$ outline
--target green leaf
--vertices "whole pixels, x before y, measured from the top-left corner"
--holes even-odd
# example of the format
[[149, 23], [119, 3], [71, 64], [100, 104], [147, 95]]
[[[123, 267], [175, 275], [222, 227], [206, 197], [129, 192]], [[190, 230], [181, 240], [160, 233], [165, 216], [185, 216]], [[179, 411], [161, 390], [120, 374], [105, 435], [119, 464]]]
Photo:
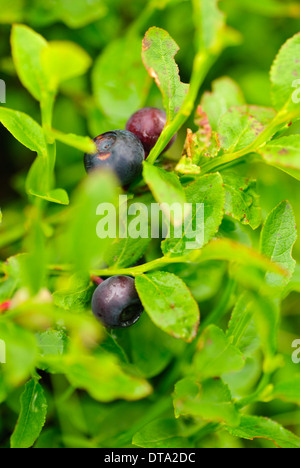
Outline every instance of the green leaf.
[[156, 327], [148, 315], [144, 313], [134, 327], [131, 327], [128, 333], [131, 347], [129, 355], [131, 355], [133, 364], [138, 368], [140, 374], [146, 378], [152, 378], [160, 374], [166, 368], [173, 358], [180, 355], [184, 350], [186, 345], [183, 341], [173, 338]]
[[56, 449], [58, 448], [62, 448], [61, 439], [61, 434], [58, 428], [52, 427], [54, 428], [45, 428], [42, 432], [34, 447], [35, 449], [50, 448]]
[[252, 229], [256, 229], [260, 226], [262, 219], [261, 215], [260, 198], [256, 191], [256, 181], [243, 178], [236, 174], [232, 173], [222, 173], [226, 194], [225, 213], [245, 225], [250, 225]]
[[238, 348], [244, 356], [251, 356], [253, 353], [259, 347], [260, 343], [254, 323], [253, 318], [255, 311], [254, 298], [250, 293], [244, 292], [237, 301], [233, 311], [231, 317], [226, 334], [231, 344]]
[[36, 152], [40, 155], [45, 155], [46, 151], [46, 144], [44, 136], [43, 131], [40, 125], [34, 121], [31, 117], [21, 112], [1, 107], [0, 110], [0, 121], [17, 140], [32, 151]]
[[45, 157], [38, 156], [32, 165], [28, 173], [26, 181], [26, 192], [30, 195], [32, 195], [45, 200], [49, 202], [65, 205], [69, 205], [69, 198], [67, 192], [63, 189], [55, 189], [51, 190], [50, 188], [53, 184], [53, 178], [52, 174], [49, 174], [49, 164], [47, 158]]
[[106, 116], [116, 122], [124, 121], [124, 126], [129, 116], [143, 106], [148, 93], [150, 83], [141, 59], [141, 40], [137, 37], [130, 36], [116, 40], [109, 44], [96, 61], [93, 69], [92, 78], [93, 91], [97, 104]]
[[44, 188], [48, 185], [48, 180], [47, 171], [48, 167], [45, 158], [38, 157], [35, 161], [30, 170], [26, 182], [26, 191], [29, 195], [33, 195], [46, 201], [63, 205], [69, 205], [69, 197], [67, 193], [64, 189], [55, 189], [45, 192]]
[[183, 339], [189, 342], [195, 338], [198, 329], [200, 317], [198, 306], [184, 282], [175, 275], [165, 272], [156, 272], [136, 277], [136, 287], [144, 308], [154, 323], [165, 332], [177, 338]]
[[[211, 240], [217, 232], [222, 221], [224, 213], [225, 195], [222, 178], [219, 173], [199, 177], [185, 188], [186, 202], [192, 204], [192, 216], [185, 225], [183, 231], [182, 236], [178, 238], [171, 235], [162, 244], [162, 250], [165, 255], [176, 255], [183, 254], [188, 252], [187, 243], [194, 242], [194, 248], [201, 248]], [[196, 216], [200, 217], [200, 225]], [[200, 242], [196, 239], [200, 238]]]
[[242, 92], [236, 83], [230, 77], [223, 77], [212, 82], [212, 92], [205, 92], [200, 103], [201, 107], [208, 117], [210, 125], [215, 132], [218, 128], [218, 124], [221, 117], [233, 106], [241, 106], [246, 103]]
[[254, 249], [247, 247], [244, 245], [228, 239], [217, 239], [212, 241], [200, 251], [191, 252], [189, 260], [196, 263], [200, 263], [212, 260], [223, 260], [242, 265], [245, 265], [249, 267], [254, 267], [264, 272], [273, 272], [280, 275], [281, 278], [287, 277], [288, 273], [280, 266], [274, 263]]
[[52, 190], [47, 193], [40, 192], [33, 189], [28, 189], [28, 193], [49, 202], [55, 203], [63, 205], [69, 205], [69, 197], [67, 193], [64, 189], [56, 189]]
[[65, 24], [71, 28], [82, 28], [87, 25], [94, 22], [103, 17], [107, 14], [107, 5], [101, 0], [89, 0], [89, 4], [84, 0], [76, 0], [76, 2], [69, 0], [56, 0], [54, 3], [54, 11], [58, 19], [61, 19]]
[[64, 189], [61, 189], [57, 188], [59, 189], [54, 189], [49, 192], [46, 194], [36, 194], [33, 192], [31, 193], [37, 196], [46, 200], [47, 201], [63, 205], [68, 205], [69, 203], [69, 197], [67, 193]]
[[219, 121], [218, 130], [221, 146], [227, 152], [231, 153], [240, 151], [247, 147], [254, 142], [260, 133], [264, 130], [265, 126], [262, 122], [258, 121], [255, 116], [248, 112], [247, 108], [232, 107], [229, 111], [224, 114]]
[[178, 65], [173, 60], [179, 49], [177, 44], [165, 30], [156, 27], [152, 27], [147, 32], [143, 41], [142, 57], [146, 68], [151, 76], [155, 81], [163, 96], [163, 101], [167, 116], [168, 122], [172, 121], [179, 110], [182, 106], [188, 91], [190, 85], [184, 84], [180, 81]]
[[57, 291], [53, 294], [54, 304], [66, 310], [79, 310], [84, 308], [90, 303], [95, 287], [88, 276], [80, 275], [74, 275], [70, 280], [70, 284], [68, 288], [63, 290]]
[[42, 101], [43, 93], [46, 87], [47, 79], [44, 74], [41, 59], [42, 52], [47, 46], [47, 41], [41, 36], [25, 25], [13, 25], [11, 40], [12, 48], [12, 54], [17, 73], [23, 85], [38, 101]]
[[[118, 238], [113, 241], [110, 247], [109, 251], [105, 251], [104, 258], [105, 262], [109, 267], [120, 268], [126, 268], [131, 266], [135, 264], [142, 258], [150, 243], [152, 239], [148, 238], [149, 239], [140, 238], [134, 239], [128, 235], [126, 238]], [[147, 225], [145, 221], [145, 228], [148, 227], [148, 219], [147, 221]]]
[[68, 80], [84, 74], [92, 64], [92, 60], [89, 56], [81, 47], [74, 43], [67, 41], [54, 41], [48, 43], [48, 46], [42, 50], [41, 60], [44, 73], [48, 79], [48, 89], [51, 91], [56, 92], [60, 84]]
[[22, 83], [35, 98], [39, 101], [45, 101], [47, 94], [52, 94], [56, 92], [60, 84], [65, 81], [83, 74], [87, 71], [91, 64], [91, 59], [85, 51], [78, 45], [69, 41], [58, 41], [48, 42], [41, 36], [28, 27], [23, 25], [14, 25], [12, 32], [12, 54], [17, 72]]
[[35, 0], [32, 1], [30, 5], [27, 5], [25, 0], [15, 0], [8, 6], [4, 0], [0, 0], [1, 12], [1, 16], [0, 23], [11, 23], [21, 22], [26, 20], [39, 26], [44, 27], [60, 21], [64, 23], [70, 28], [82, 28], [106, 16], [108, 11], [108, 8], [104, 0], [89, 0], [89, 4], [84, 0], [78, 0], [74, 2], [70, 0], [47, 0], [42, 4]]
[[[52, 373], [52, 362], [54, 373], [61, 358], [63, 354], [67, 361], [77, 355], [78, 352], [84, 353], [85, 347], [89, 348], [97, 344], [101, 343], [105, 331], [99, 321], [95, 321], [94, 316], [88, 311], [76, 310], [68, 311], [64, 309], [55, 307], [54, 305], [46, 302], [42, 304], [42, 313], [41, 310], [41, 304], [36, 305], [33, 299], [24, 309], [23, 316], [29, 315], [29, 321], [32, 319], [42, 320], [42, 325], [46, 324], [48, 326], [59, 327], [59, 330], [49, 328], [45, 333], [40, 333], [36, 335], [39, 348], [39, 353], [37, 367], [43, 369], [49, 368]], [[61, 369], [61, 373], [64, 374], [64, 369]], [[24, 317], [23, 321], [27, 320]]]
[[11, 438], [11, 448], [30, 448], [39, 436], [46, 420], [47, 410], [47, 402], [41, 385], [34, 379], [32, 379], [26, 384], [25, 389], [21, 397], [21, 409], [18, 421]]
[[292, 256], [292, 250], [297, 238], [297, 233], [295, 217], [291, 206], [286, 200], [277, 206], [269, 215], [266, 221], [261, 234], [260, 247], [261, 253], [283, 268], [287, 273], [287, 277], [283, 277], [273, 273], [268, 273], [266, 279], [268, 283], [281, 288], [287, 284], [291, 278], [294, 272], [296, 263]]
[[[115, 268], [125, 268], [133, 265], [140, 260], [147, 249], [151, 241], [151, 236], [149, 232], [149, 214], [151, 210], [151, 204], [155, 202], [150, 192], [148, 195], [138, 197], [120, 204], [119, 211], [119, 224], [118, 235], [112, 242], [109, 250], [106, 251], [104, 257], [105, 262], [109, 267], [113, 266]], [[132, 226], [136, 227], [137, 233], [134, 237], [130, 231]], [[147, 210], [143, 210], [146, 205]], [[129, 210], [133, 210], [131, 215]]]
[[223, 219], [224, 211], [225, 196], [222, 177], [218, 172], [214, 174], [208, 174], [198, 178], [193, 182], [187, 186], [185, 190], [187, 202], [195, 204], [200, 203], [204, 203], [204, 244], [207, 244], [214, 236], [218, 231], [220, 225]]
[[183, 431], [179, 422], [173, 419], [158, 419], [148, 424], [134, 435], [132, 443], [138, 447], [149, 448], [189, 448], [193, 446], [184, 435]]
[[22, 281], [22, 286], [28, 289], [33, 296], [38, 294], [46, 285], [47, 269], [47, 261], [45, 239], [45, 235], [38, 211], [32, 211], [30, 230], [27, 237], [27, 243], [28, 255], [22, 259], [21, 267]]
[[[186, 196], [178, 178], [174, 173], [168, 172], [161, 168], [152, 165], [146, 162], [144, 162], [143, 178], [148, 185], [155, 199], [161, 206], [161, 208], [168, 220], [169, 220], [174, 224], [181, 226], [185, 215], [184, 206], [186, 202]], [[174, 210], [172, 210], [172, 205], [176, 203]]]
[[38, 341], [39, 351], [41, 356], [56, 355], [62, 355], [65, 351], [67, 340], [66, 334], [63, 331], [49, 330], [39, 334], [38, 337]]
[[273, 365], [276, 364], [274, 359], [277, 349], [279, 318], [279, 312], [278, 307], [274, 301], [268, 298], [246, 292], [241, 295], [233, 311], [227, 334], [230, 342], [248, 356], [261, 345], [265, 355], [265, 370], [273, 371]]
[[90, 395], [94, 399], [101, 402], [109, 402], [120, 399], [124, 399], [130, 401], [138, 400], [146, 397], [152, 393], [152, 387], [145, 379], [128, 374], [121, 368], [116, 357], [109, 353], [104, 353], [96, 356], [80, 354], [71, 354], [58, 357], [49, 357], [45, 359], [45, 363], [50, 365], [51, 369], [57, 373], [63, 373], [69, 381], [71, 385], [76, 388], [86, 390]]
[[269, 398], [275, 399], [279, 399], [288, 402], [294, 403], [300, 406], [300, 375], [296, 375], [289, 380], [280, 381], [274, 384], [273, 390]]
[[34, 370], [37, 358], [37, 344], [35, 335], [27, 330], [16, 325], [7, 319], [6, 321], [0, 321], [0, 339], [4, 341], [6, 346], [6, 358], [7, 364], [1, 368], [1, 373], [4, 379], [5, 384], [9, 389], [17, 386], [23, 383], [30, 375]]
[[230, 392], [227, 386], [220, 380], [216, 380], [210, 379], [200, 383], [190, 378], [186, 378], [178, 382], [175, 386], [175, 391], [173, 397], [175, 412], [175, 417], [186, 416], [191, 416], [195, 418], [200, 418], [208, 422], [213, 422], [224, 423], [230, 426], [238, 426], [240, 422], [240, 416], [232, 401]]
[[276, 112], [273, 108], [260, 106], [252, 105], [243, 105], [245, 106], [240, 106], [240, 110], [250, 115], [258, 121], [264, 126], [266, 126], [270, 124], [276, 116]]
[[258, 149], [257, 152], [263, 157], [264, 161], [288, 174], [300, 181], [300, 135], [292, 135], [290, 136], [284, 137], [274, 140]]
[[[96, 171], [87, 177], [75, 192], [73, 200], [74, 214], [71, 219], [65, 236], [61, 246], [63, 256], [64, 254], [67, 263], [72, 262], [78, 271], [88, 271], [92, 268], [100, 264], [103, 260], [103, 256], [106, 250], [116, 236], [111, 227], [110, 221], [114, 222], [116, 214], [115, 207], [117, 206], [119, 190], [117, 181], [112, 173], [105, 171]], [[109, 213], [108, 231], [99, 233], [100, 236], [108, 236], [104, 238], [98, 237], [98, 224], [104, 217], [98, 213], [99, 205], [102, 211], [102, 208], [108, 209]]]
[[27, 175], [26, 182], [26, 192], [31, 195], [40, 196], [42, 197], [45, 196], [45, 192], [52, 184], [52, 177], [49, 176], [49, 167], [47, 157], [42, 156], [38, 156], [33, 163]]
[[285, 106], [287, 111], [292, 112], [294, 116], [299, 116], [299, 107], [298, 100], [293, 100], [293, 95], [295, 92], [295, 88], [294, 83], [296, 83], [300, 76], [300, 63], [298, 59], [300, 52], [300, 34], [296, 34], [285, 43], [280, 50], [273, 64], [271, 71], [272, 96], [273, 103], [277, 110], [281, 110]]
[[296, 264], [295, 270], [293, 276], [285, 288], [284, 293], [284, 297], [286, 297], [292, 292], [296, 292], [300, 293], [300, 265]]
[[266, 371], [272, 372], [278, 363], [274, 360], [278, 347], [278, 336], [280, 320], [280, 312], [279, 305], [272, 299], [265, 297], [257, 296], [254, 303], [255, 312], [254, 314], [254, 318], [257, 329], [258, 336], [260, 337], [261, 344], [265, 357], [264, 369]]
[[211, 299], [219, 293], [223, 281], [225, 272], [227, 271], [227, 267], [225, 263], [221, 263], [217, 261], [213, 261], [209, 262], [206, 262], [202, 264], [197, 263], [193, 264], [188, 263], [184, 264], [168, 265], [168, 271], [178, 275], [184, 280], [197, 302], [203, 302]]
[[249, 440], [253, 440], [256, 438], [261, 438], [270, 440], [274, 442], [274, 444], [281, 448], [300, 448], [300, 438], [299, 438], [276, 422], [275, 422], [270, 419], [261, 417], [242, 415], [239, 427], [226, 427], [226, 430], [233, 436]]
[[212, 377], [220, 377], [226, 373], [236, 372], [242, 369], [245, 364], [245, 359], [237, 347], [233, 346], [222, 330], [214, 325], [210, 325], [203, 333], [197, 345], [197, 351], [194, 358], [193, 366], [198, 377], [202, 380]]
[[84, 137], [73, 134], [66, 134], [61, 132], [57, 130], [52, 129], [48, 131], [48, 134], [58, 141], [59, 141], [69, 146], [79, 150], [80, 151], [87, 153], [92, 153], [96, 152], [95, 144], [93, 140], [88, 137]]

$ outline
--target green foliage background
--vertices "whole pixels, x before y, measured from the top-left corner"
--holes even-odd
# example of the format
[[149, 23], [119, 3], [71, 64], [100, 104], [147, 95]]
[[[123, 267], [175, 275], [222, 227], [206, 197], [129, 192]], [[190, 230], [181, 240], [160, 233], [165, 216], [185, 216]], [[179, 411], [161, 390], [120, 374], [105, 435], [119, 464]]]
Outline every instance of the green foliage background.
[[[141, 58], [142, 38], [152, 25], [166, 30], [181, 48], [176, 57], [182, 83], [189, 83], [198, 46], [194, 31], [201, 29], [199, 12], [210, 20], [200, 46], [209, 50], [219, 16], [206, 6], [217, 2], [178, 0], [95, 0], [88, 2], [81, 0], [17, 0], [10, 2], [0, 1], [0, 78], [7, 83], [7, 102], [0, 107], [1, 137], [0, 185], [2, 220], [0, 231], [0, 304], [12, 299], [11, 310], [0, 313], [0, 338], [7, 343], [7, 364], [0, 364], [0, 447], [274, 447], [300, 447], [300, 367], [291, 361], [293, 340], [299, 339], [300, 243], [296, 241], [291, 259], [291, 249], [295, 241], [295, 223], [300, 226], [299, 155], [299, 111], [293, 110], [293, 126], [278, 129], [278, 136], [293, 137], [296, 179], [254, 156], [228, 172], [206, 174], [200, 179], [187, 172], [186, 159], [181, 159], [182, 187], [169, 174], [168, 185], [191, 201], [209, 200], [209, 214], [206, 219], [207, 245], [191, 258], [183, 246], [164, 241], [161, 248], [168, 259], [157, 263], [158, 271], [150, 265], [162, 256], [159, 243], [142, 241], [133, 245], [102, 242], [94, 238], [95, 209], [99, 201], [114, 202], [119, 190], [110, 175], [86, 179], [82, 160], [83, 152], [92, 148], [89, 138], [116, 128], [123, 128], [131, 114], [144, 105], [163, 107], [162, 94], [147, 74]], [[264, 0], [225, 0], [219, 3], [235, 33], [221, 32], [233, 46], [224, 49], [211, 64], [195, 103], [200, 101], [215, 126], [222, 115], [213, 115], [224, 102], [272, 107], [269, 70], [281, 46], [299, 30], [300, 6], [299, 1]], [[91, 315], [90, 301], [94, 286], [86, 272], [107, 275], [106, 264], [113, 271], [133, 274], [147, 313], [132, 329], [111, 333], [104, 331]], [[157, 200], [159, 195], [150, 184], [156, 176], [161, 181], [160, 169], [173, 167], [181, 157], [187, 130], [198, 131], [193, 112], [168, 155], [167, 165], [145, 167], [144, 178]], [[38, 76], [37, 49], [45, 45], [39, 38], [36, 43], [28, 29], [14, 26], [11, 54], [11, 24], [26, 24], [52, 44], [43, 55], [44, 77]], [[244, 141], [230, 141], [230, 130], [241, 117], [239, 112], [222, 121], [223, 142], [234, 152]], [[150, 281], [152, 289], [163, 283], [168, 300], [164, 309], [148, 298]], [[225, 76], [235, 80], [242, 93], [226, 80], [220, 95], [202, 97], [215, 80]], [[182, 102], [177, 86], [176, 102], [163, 95], [171, 122]], [[171, 329], [165, 314], [174, 302], [179, 319]], [[260, 251], [287, 270], [288, 278], [282, 279], [281, 271], [254, 252]], [[247, 211], [246, 221], [235, 194], [242, 187]], [[195, 150], [193, 168], [212, 164]], [[267, 160], [274, 150], [268, 146], [257, 151]], [[281, 250], [272, 249], [277, 235], [282, 236]], [[142, 256], [149, 268], [138, 267], [131, 269]], [[200, 330], [195, 340], [199, 307], [201, 312]], [[153, 200], [151, 193], [142, 195], [146, 204]], [[175, 74], [171, 54], [168, 73]], [[50, 116], [55, 93], [53, 125]], [[6, 108], [27, 114], [17, 116]], [[208, 242], [216, 235], [221, 243]], [[38, 100], [43, 101], [41, 119]], [[260, 235], [261, 218], [266, 223]]]

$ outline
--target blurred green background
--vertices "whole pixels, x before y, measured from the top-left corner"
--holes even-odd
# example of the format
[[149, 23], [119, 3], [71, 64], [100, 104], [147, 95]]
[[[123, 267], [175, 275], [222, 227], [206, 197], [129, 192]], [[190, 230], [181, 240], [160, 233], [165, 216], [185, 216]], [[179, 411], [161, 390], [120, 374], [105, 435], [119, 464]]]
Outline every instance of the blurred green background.
[[[40, 116], [39, 106], [22, 86], [15, 72], [11, 57], [10, 42], [11, 23], [16, 22], [27, 24], [49, 40], [71, 40], [82, 46], [92, 58], [93, 64], [88, 74], [65, 83], [55, 105], [54, 127], [64, 132], [94, 137], [106, 131], [124, 127], [131, 114], [145, 104], [162, 108], [161, 95], [155, 84], [151, 85], [142, 64], [139, 41], [134, 40], [134, 52], [130, 41], [128, 50], [126, 39], [132, 31], [142, 38], [149, 27], [154, 25], [166, 29], [181, 47], [176, 57], [182, 80], [189, 83], [194, 55], [194, 30], [191, 0], [151, 0], [147, 1], [99, 0], [86, 1], [56, 0], [36, 1], [16, 0], [10, 3], [0, 0], [0, 76], [7, 84], [7, 107], [26, 112], [39, 122]], [[271, 107], [269, 71], [276, 54], [287, 39], [299, 31], [300, 21], [300, 2], [284, 0], [269, 0], [262, 2], [258, 0], [222, 0], [220, 5], [227, 15], [229, 25], [241, 33], [241, 42], [238, 46], [227, 48], [209, 73], [199, 95], [211, 87], [212, 80], [225, 75], [232, 77], [240, 86], [248, 103]], [[13, 201], [24, 205], [27, 197], [24, 191], [25, 178], [35, 156], [14, 139], [5, 129], [1, 127], [0, 194], [1, 203], [7, 204]], [[289, 199], [293, 206], [300, 226], [300, 212], [297, 208], [300, 201], [300, 194], [297, 183], [287, 175], [270, 167], [266, 168], [263, 164], [254, 165], [246, 168], [246, 174], [258, 179], [264, 218], [282, 199]], [[64, 188], [70, 193], [84, 177], [85, 173], [80, 152], [58, 142], [56, 173], [58, 186]], [[183, 129], [169, 155], [173, 159], [179, 159], [183, 146], [187, 127], [195, 129], [192, 116]], [[136, 97], [136, 81], [144, 85], [144, 90]], [[107, 92], [113, 99], [115, 106], [105, 106]], [[295, 249], [296, 258], [300, 261], [300, 240]], [[300, 126], [296, 124], [289, 132], [300, 132]], [[12, 253], [8, 247], [3, 254], [3, 260]], [[15, 214], [14, 209], [11, 214], [13, 224]], [[7, 213], [5, 221], [10, 222]], [[126, 87], [119, 85], [125, 83]]]
[[[180, 50], [177, 56], [182, 81], [189, 82], [194, 55], [194, 31], [191, 2], [187, 0], [129, 0], [26, 0], [0, 0], [0, 78], [6, 82], [7, 88], [6, 107], [26, 112], [38, 121], [40, 114], [38, 105], [21, 85], [16, 75], [11, 58], [10, 43], [11, 23], [25, 23], [49, 40], [71, 40], [82, 46], [93, 59], [93, 65], [89, 73], [81, 78], [65, 83], [55, 106], [54, 128], [67, 132], [94, 137], [106, 131], [124, 127], [126, 121], [135, 110], [145, 105], [162, 107], [160, 92], [149, 81], [144, 71], [145, 92], [140, 99], [133, 99], [134, 89], [124, 90], [111, 78], [117, 74], [126, 74], [128, 83], [137, 70], [142, 68], [140, 52], [137, 47], [135, 58], [136, 63], [126, 61], [126, 37], [133, 30], [142, 38], [147, 29], [154, 25], [166, 29], [179, 45]], [[249, 104], [271, 106], [269, 73], [270, 67], [281, 45], [300, 29], [300, 2], [285, 0], [222, 0], [221, 7], [228, 15], [228, 24], [241, 33], [241, 42], [238, 46], [226, 49], [207, 77], [201, 92], [210, 88], [213, 80], [224, 75], [232, 77], [241, 87]], [[5, 129], [1, 126], [0, 191], [1, 207], [6, 206], [6, 223], [10, 226], [19, 221], [27, 202], [24, 186], [25, 179], [35, 155], [16, 141]], [[257, 179], [264, 217], [282, 200], [287, 199], [292, 203], [300, 227], [300, 198], [299, 183], [276, 169], [259, 164], [253, 164], [240, 171]], [[75, 188], [85, 175], [83, 164], [83, 155], [78, 151], [58, 143], [58, 154], [56, 170], [58, 185], [70, 192]], [[280, 352], [289, 354], [292, 340], [300, 337], [300, 304], [299, 295], [293, 293], [283, 304], [283, 321], [280, 338]], [[147, 402], [133, 403], [129, 406], [122, 402], [116, 404], [115, 412], [127, 411], [130, 418], [147, 410]], [[105, 108], [105, 95], [99, 99], [98, 90], [101, 86], [116, 96], [116, 101], [121, 103], [114, 108]], [[181, 132], [169, 156], [173, 159], [179, 159], [186, 134], [186, 127]], [[288, 416], [289, 405], [281, 409], [281, 404], [273, 403], [267, 409], [273, 415], [281, 412]], [[16, 252], [16, 245], [7, 245], [0, 252], [2, 261]], [[106, 423], [104, 404], [103, 411], [96, 422], [94, 430]], [[96, 402], [89, 399], [84, 410], [92, 415]], [[295, 258], [300, 262], [300, 241], [298, 240], [294, 253]], [[99, 66], [103, 72], [101, 84], [96, 83]], [[9, 403], [12, 410], [17, 404], [17, 394]], [[186, 126], [194, 128], [192, 117]], [[294, 125], [290, 132], [300, 132]], [[80, 421], [71, 421], [70, 424], [80, 425]], [[122, 104], [122, 93], [126, 94]]]

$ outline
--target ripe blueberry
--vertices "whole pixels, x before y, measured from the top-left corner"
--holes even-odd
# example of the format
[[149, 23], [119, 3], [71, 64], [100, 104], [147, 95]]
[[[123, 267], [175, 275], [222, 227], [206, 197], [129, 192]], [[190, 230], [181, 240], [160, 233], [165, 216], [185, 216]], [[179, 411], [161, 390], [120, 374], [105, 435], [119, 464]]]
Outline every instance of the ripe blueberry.
[[[166, 114], [164, 111], [154, 108], [147, 107], [149, 108], [144, 108], [134, 113], [127, 123], [126, 129], [134, 134], [139, 138], [143, 145], [147, 157], [150, 152], [156, 144], [166, 124], [167, 120]], [[166, 147], [164, 152], [168, 150], [173, 144], [176, 138], [175, 135]]]
[[99, 285], [95, 291], [92, 300], [92, 310], [96, 318], [101, 321], [106, 328], [116, 329], [114, 328], [125, 328], [130, 326], [137, 322], [143, 311], [143, 307], [135, 288], [135, 282], [133, 278], [126, 276], [115, 276], [106, 280]]
[[105, 133], [99, 136], [94, 139], [97, 147], [97, 153], [91, 154], [85, 154], [84, 158], [84, 162], [87, 173], [98, 168], [110, 168], [118, 177], [123, 187], [134, 181], [140, 174], [142, 172], [143, 162], [145, 158], [145, 153], [142, 145], [138, 138], [129, 131], [116, 130]]

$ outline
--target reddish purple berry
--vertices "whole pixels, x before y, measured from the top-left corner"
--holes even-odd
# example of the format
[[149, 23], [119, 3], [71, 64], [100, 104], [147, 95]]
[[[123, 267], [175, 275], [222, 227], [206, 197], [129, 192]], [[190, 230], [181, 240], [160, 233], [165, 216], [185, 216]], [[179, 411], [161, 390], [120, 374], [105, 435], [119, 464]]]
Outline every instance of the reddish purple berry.
[[[156, 144], [166, 124], [167, 120], [166, 114], [164, 111], [154, 108], [147, 107], [149, 108], [144, 108], [134, 113], [127, 123], [126, 129], [136, 135], [141, 141], [147, 157]], [[164, 152], [168, 150], [173, 144], [177, 136], [174, 136], [173, 138], [165, 148]]]

